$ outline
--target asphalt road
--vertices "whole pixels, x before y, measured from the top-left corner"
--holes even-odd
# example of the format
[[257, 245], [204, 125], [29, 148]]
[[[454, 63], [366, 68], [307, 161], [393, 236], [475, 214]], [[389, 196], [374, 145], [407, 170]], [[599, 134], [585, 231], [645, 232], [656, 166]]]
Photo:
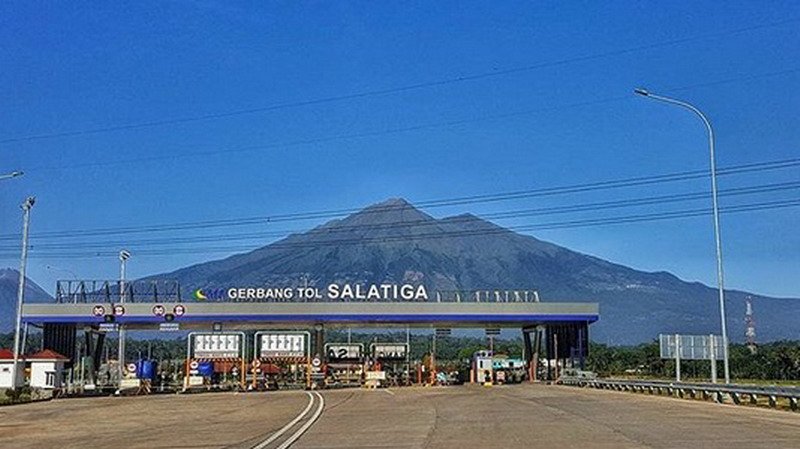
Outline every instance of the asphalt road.
[[[499, 387], [410, 388], [383, 390], [338, 390], [321, 392], [325, 399], [324, 412], [292, 448], [528, 448], [748, 448], [800, 448], [800, 414], [789, 412], [598, 390], [538, 385], [520, 385]], [[308, 397], [303, 391], [248, 394], [213, 394], [127, 398], [73, 399], [11, 407], [0, 407], [0, 447], [124, 447], [128, 448], [205, 447], [251, 447], [294, 419], [308, 404]]]
[[213, 393], [189, 395], [158, 395], [146, 397], [114, 397], [67, 399], [15, 406], [0, 407], [0, 448], [86, 448], [91, 447], [114, 448], [197, 448], [250, 447], [293, 419], [308, 404], [307, 396], [302, 392], [237, 394], [231, 393]]
[[294, 448], [552, 448], [723, 448], [727, 449], [746, 448], [800, 448], [800, 414], [617, 392], [539, 385], [522, 385], [502, 387], [477, 387], [360, 391], [354, 394], [343, 391], [327, 393], [329, 408]]

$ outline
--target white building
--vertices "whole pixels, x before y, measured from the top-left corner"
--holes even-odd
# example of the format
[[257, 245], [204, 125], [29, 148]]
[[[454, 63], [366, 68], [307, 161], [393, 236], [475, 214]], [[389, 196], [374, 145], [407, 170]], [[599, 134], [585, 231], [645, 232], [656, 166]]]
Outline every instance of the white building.
[[12, 383], [13, 354], [13, 352], [7, 349], [0, 349], [0, 388], [10, 388]]
[[30, 386], [45, 389], [57, 389], [62, 388], [64, 365], [69, 359], [62, 355], [51, 350], [47, 349], [26, 357], [31, 369]]

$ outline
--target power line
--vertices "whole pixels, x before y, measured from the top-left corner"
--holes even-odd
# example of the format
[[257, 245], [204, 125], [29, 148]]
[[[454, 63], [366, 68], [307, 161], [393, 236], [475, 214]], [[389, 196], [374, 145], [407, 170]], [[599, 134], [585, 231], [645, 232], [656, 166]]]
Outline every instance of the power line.
[[[449, 238], [503, 234], [512, 234], [516, 232], [551, 230], [636, 223], [705, 216], [712, 214], [707, 208], [613, 217], [597, 219], [577, 220], [536, 224], [507, 228], [496, 228], [476, 230], [451, 231], [405, 236], [386, 236], [367, 238], [334, 239], [325, 241], [305, 242], [278, 242], [270, 244], [265, 249], [273, 250], [306, 248], [315, 250], [327, 246], [352, 245], [362, 245], [372, 243], [407, 243], [419, 240]], [[141, 249], [136, 252], [140, 256], [160, 256], [165, 255], [243, 251], [254, 250], [252, 245], [244, 246], [206, 247], [185, 248]], [[762, 203], [755, 203], [726, 207], [719, 210], [727, 214], [780, 209], [800, 206], [800, 198]], [[31, 257], [44, 258], [76, 258], [116, 256], [116, 251], [45, 253], [37, 253], [32, 248]], [[0, 254], [0, 260], [17, 256], [10, 254]]]
[[[631, 100], [631, 95], [624, 95], [566, 104], [557, 106], [529, 109], [499, 114], [492, 114], [463, 119], [442, 121], [371, 131], [343, 134], [275, 143], [224, 148], [202, 151], [193, 151], [176, 154], [167, 154], [119, 160], [89, 162], [77, 164], [73, 163], [57, 166], [34, 167], [26, 170], [30, 172], [43, 171], [59, 171], [98, 167], [103, 167], [172, 160], [227, 154], [233, 154], [280, 148], [289, 148], [327, 143], [335, 141], [356, 139], [389, 135], [490, 121], [520, 117], [542, 112], [547, 112]], [[664, 89], [664, 93], [722, 84], [745, 80], [750, 80], [800, 72], [800, 68], [796, 68], [775, 72], [744, 76], [709, 82]]]
[[[504, 201], [615, 189], [707, 178], [709, 174], [707, 170], [692, 170], [680, 172], [619, 179], [516, 191], [428, 200], [415, 203], [419, 209], [428, 209], [460, 205], [488, 203]], [[350, 208], [249, 217], [142, 226], [103, 228], [88, 230], [56, 231], [44, 232], [31, 237], [35, 240], [54, 238], [79, 237], [177, 231], [196, 229], [205, 229], [298, 221], [317, 219], [337, 218], [361, 211], [361, 208]], [[720, 176], [776, 170], [800, 166], [800, 158], [743, 164], [720, 169], [716, 172]], [[362, 211], [366, 214], [381, 213], [403, 209], [406, 205], [373, 206]], [[0, 235], [0, 240], [17, 240], [19, 235]]]
[[473, 123], [506, 119], [528, 115], [535, 113], [621, 101], [630, 99], [630, 95], [625, 95], [550, 107], [529, 109], [507, 113], [482, 116], [464, 119], [444, 121], [378, 130], [328, 136], [284, 142], [217, 149], [204, 151], [185, 152], [178, 154], [171, 154], [151, 156], [114, 161], [89, 162], [80, 164], [71, 164], [55, 167], [36, 167], [27, 169], [28, 172], [75, 169], [132, 164], [137, 163], [190, 158], [226, 154], [232, 154], [279, 148], [288, 148], [326, 143], [334, 141], [373, 137], [468, 124]]
[[353, 93], [292, 102], [279, 103], [267, 106], [192, 116], [123, 124], [77, 130], [13, 137], [0, 140], [0, 144], [97, 134], [110, 132], [196, 122], [253, 114], [300, 107], [331, 103], [348, 100], [389, 95], [465, 82], [498, 77], [581, 62], [585, 62], [681, 44], [700, 40], [711, 39], [794, 23], [800, 21], [800, 17], [780, 21], [701, 35], [669, 40], [581, 56], [567, 58], [551, 61], [487, 72], [482, 72], [383, 89], [369, 90]]
[[[297, 229], [289, 230], [216, 235], [133, 240], [125, 240], [124, 244], [128, 246], [147, 245], [182, 244], [229, 241], [239, 241], [270, 237], [282, 237], [294, 233], [304, 232], [308, 235], [326, 237], [331, 235], [362, 231], [395, 231], [409, 228], [432, 227], [475, 222], [473, 217], [450, 217], [446, 222], [428, 219], [412, 220], [395, 223], [383, 223], [363, 226], [357, 225], [339, 225], [334, 228], [318, 228], [310, 230]], [[653, 196], [618, 200], [499, 212], [487, 214], [481, 217], [485, 220], [499, 220], [594, 211], [701, 200], [709, 199], [710, 191]], [[726, 197], [777, 192], [800, 189], [800, 182], [785, 182], [721, 190], [720, 197]], [[47, 243], [30, 245], [34, 249], [73, 249], [78, 245], [82, 248], [106, 248], [120, 246], [120, 241], [70, 241], [63, 243]], [[14, 250], [17, 246], [3, 246], [0, 250]]]

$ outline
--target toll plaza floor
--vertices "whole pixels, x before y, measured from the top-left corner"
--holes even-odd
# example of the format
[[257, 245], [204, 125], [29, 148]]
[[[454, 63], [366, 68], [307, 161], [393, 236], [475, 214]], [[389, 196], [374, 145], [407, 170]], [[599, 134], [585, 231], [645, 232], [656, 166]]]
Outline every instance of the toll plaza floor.
[[306, 394], [295, 391], [274, 393], [208, 393], [185, 395], [166, 395], [62, 399], [46, 402], [0, 407], [0, 448], [86, 448], [90, 447], [139, 448], [199, 448], [250, 447], [294, 418], [307, 403]]
[[[321, 391], [325, 400], [324, 409], [316, 422], [296, 441], [292, 448], [455, 448], [489, 447], [626, 448], [800, 448], [800, 414], [789, 412], [617, 392], [542, 385], [517, 385], [486, 388], [475, 386], [430, 388], [350, 389]], [[296, 391], [238, 394], [226, 393], [118, 398], [71, 399], [0, 408], [0, 447], [35, 447], [218, 448], [253, 447], [299, 415], [309, 405], [309, 394]]]
[[525, 384], [512, 386], [391, 389], [352, 392], [340, 391], [328, 393], [326, 400], [331, 404], [321, 418], [292, 448], [512, 448], [723, 448], [727, 449], [782, 448], [800, 448], [800, 417], [797, 413], [607, 391], [569, 387]]

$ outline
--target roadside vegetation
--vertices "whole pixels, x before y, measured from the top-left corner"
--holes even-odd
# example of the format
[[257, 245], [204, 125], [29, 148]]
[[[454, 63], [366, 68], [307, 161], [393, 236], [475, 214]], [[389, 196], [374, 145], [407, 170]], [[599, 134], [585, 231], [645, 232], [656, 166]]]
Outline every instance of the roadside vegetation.
[[[736, 344], [730, 345], [730, 357], [731, 377], [740, 383], [776, 383], [773, 381], [800, 381], [800, 341], [781, 341], [763, 344], [757, 347], [754, 354], [746, 345]], [[604, 377], [616, 377], [625, 376], [641, 378], [673, 378], [675, 370], [675, 362], [671, 360], [662, 360], [659, 356], [659, 347], [657, 341], [635, 346], [618, 347], [592, 343], [590, 347], [590, 354], [587, 361], [587, 369], [594, 371]], [[706, 380], [710, 378], [710, 363], [706, 361], [681, 361], [681, 370], [686, 380]], [[719, 362], [718, 372], [721, 376], [722, 363]]]

